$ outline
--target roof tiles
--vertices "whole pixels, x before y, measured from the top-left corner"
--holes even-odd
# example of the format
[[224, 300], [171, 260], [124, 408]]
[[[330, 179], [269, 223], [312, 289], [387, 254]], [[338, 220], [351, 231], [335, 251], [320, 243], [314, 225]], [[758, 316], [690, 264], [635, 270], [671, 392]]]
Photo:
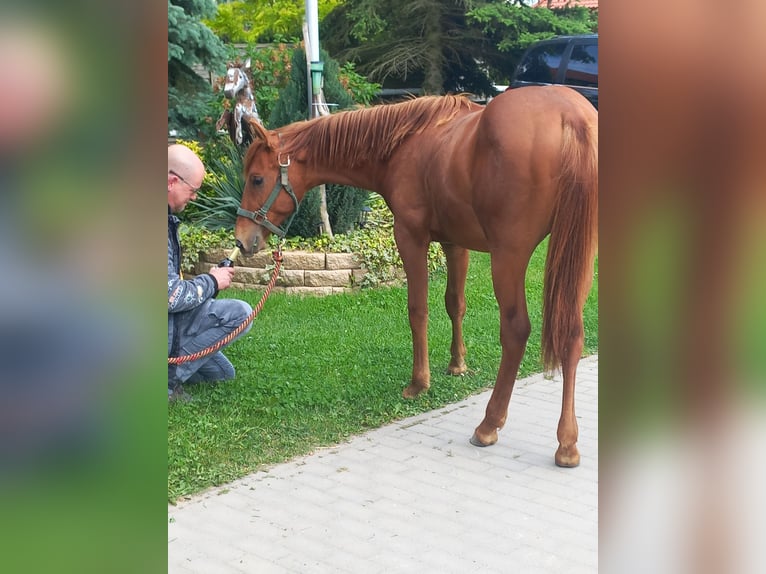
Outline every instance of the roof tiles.
[[573, 6], [580, 6], [593, 9], [598, 9], [598, 0], [539, 0], [533, 7], [541, 7], [555, 9]]

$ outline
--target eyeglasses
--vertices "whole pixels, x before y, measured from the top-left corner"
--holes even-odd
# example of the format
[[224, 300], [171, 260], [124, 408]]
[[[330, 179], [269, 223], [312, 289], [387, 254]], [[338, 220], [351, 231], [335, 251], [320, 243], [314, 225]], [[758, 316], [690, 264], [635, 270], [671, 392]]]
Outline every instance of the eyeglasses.
[[169, 170], [169, 173], [173, 175], [188, 186], [192, 192], [192, 193], [196, 193], [199, 191], [200, 187], [195, 187], [192, 185], [179, 174], [172, 170]]

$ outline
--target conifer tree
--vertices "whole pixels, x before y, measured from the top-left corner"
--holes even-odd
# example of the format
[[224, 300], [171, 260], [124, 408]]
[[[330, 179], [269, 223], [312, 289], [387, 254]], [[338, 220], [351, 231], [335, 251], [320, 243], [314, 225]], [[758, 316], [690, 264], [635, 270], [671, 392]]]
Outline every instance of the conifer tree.
[[214, 115], [215, 101], [210, 83], [198, 74], [198, 70], [206, 70], [218, 73], [225, 72], [226, 51], [224, 45], [201, 20], [215, 16], [216, 6], [215, 0], [168, 0], [168, 128], [185, 137], [198, 137], [201, 130], [211, 130], [210, 123], [205, 119]]

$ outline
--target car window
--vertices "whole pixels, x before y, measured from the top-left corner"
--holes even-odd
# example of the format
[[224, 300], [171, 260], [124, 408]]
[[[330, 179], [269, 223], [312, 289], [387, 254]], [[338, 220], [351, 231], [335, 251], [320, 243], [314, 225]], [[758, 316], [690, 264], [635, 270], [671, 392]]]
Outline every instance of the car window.
[[564, 82], [564, 84], [588, 87], [598, 87], [598, 48], [597, 44], [575, 44], [572, 51], [566, 72]]
[[554, 83], [566, 45], [561, 42], [557, 43], [545, 44], [532, 49], [525, 58], [519, 68], [516, 79], [520, 81], [529, 82]]

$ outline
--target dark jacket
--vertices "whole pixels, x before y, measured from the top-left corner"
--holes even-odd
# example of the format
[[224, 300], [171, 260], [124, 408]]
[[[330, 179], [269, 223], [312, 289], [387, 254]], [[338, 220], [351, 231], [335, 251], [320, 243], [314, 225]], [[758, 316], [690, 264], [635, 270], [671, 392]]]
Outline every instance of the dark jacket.
[[182, 278], [180, 269], [181, 259], [181, 251], [178, 232], [179, 219], [171, 213], [169, 207], [168, 212], [168, 356], [175, 356], [179, 347], [179, 338], [184, 329], [193, 322], [195, 313], [188, 312], [196, 309], [213, 298], [218, 294], [218, 287], [217, 282], [213, 276], [209, 274], [200, 275], [188, 280]]

